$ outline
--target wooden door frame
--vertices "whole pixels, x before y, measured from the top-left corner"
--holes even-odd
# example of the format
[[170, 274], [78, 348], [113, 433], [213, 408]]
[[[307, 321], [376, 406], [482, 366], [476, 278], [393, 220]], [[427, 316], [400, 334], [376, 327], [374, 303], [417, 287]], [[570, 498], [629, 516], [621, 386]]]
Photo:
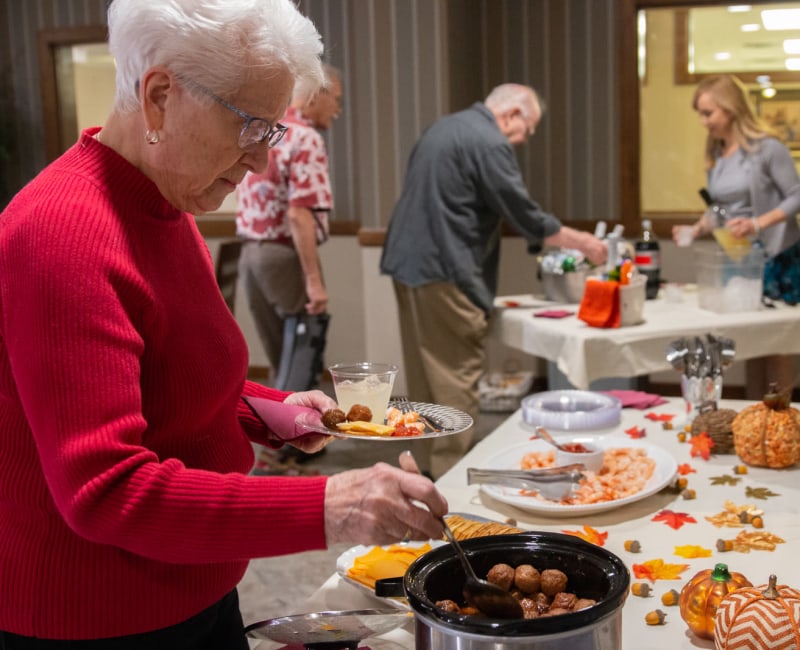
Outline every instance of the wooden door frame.
[[107, 25], [91, 25], [85, 26], [40, 30], [37, 35], [38, 45], [40, 84], [42, 103], [42, 117], [46, 162], [51, 162], [62, 153], [62, 133], [61, 120], [62, 108], [59, 104], [58, 95], [56, 61], [56, 50], [61, 47], [81, 44], [107, 42]]

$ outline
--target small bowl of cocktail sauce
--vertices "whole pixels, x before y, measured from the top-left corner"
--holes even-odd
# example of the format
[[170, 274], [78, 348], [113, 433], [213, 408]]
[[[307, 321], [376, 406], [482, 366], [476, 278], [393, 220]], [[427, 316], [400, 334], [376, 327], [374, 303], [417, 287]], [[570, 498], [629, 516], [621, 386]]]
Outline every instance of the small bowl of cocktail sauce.
[[555, 452], [555, 464], [558, 466], [568, 465], [578, 463], [582, 464], [587, 471], [591, 471], [596, 473], [600, 472], [603, 465], [604, 455], [604, 450], [596, 444], [585, 439], [565, 437], [559, 437], [557, 440], [560, 446]]

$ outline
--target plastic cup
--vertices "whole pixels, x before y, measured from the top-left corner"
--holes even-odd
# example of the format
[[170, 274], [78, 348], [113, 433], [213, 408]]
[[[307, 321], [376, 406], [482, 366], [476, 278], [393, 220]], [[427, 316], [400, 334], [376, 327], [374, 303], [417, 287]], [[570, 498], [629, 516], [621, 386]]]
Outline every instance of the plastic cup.
[[692, 243], [694, 239], [693, 227], [691, 226], [684, 225], [678, 227], [676, 233], [676, 243], [678, 247], [689, 247]]
[[355, 403], [368, 407], [372, 413], [372, 422], [382, 424], [385, 420], [394, 382], [398, 369], [397, 365], [386, 363], [360, 362], [336, 364], [328, 368], [331, 376], [339, 408], [346, 414]]

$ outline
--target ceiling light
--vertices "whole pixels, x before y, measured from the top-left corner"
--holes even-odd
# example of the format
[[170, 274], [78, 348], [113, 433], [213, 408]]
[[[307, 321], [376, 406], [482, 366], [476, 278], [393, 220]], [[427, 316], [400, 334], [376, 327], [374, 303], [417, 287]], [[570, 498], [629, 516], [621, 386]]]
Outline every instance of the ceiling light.
[[772, 9], [761, 11], [761, 18], [765, 29], [773, 31], [782, 30], [793, 30], [800, 29], [800, 9]]
[[730, 52], [718, 52], [714, 54], [714, 56], [715, 60], [719, 61], [723, 61], [728, 60], [732, 57]]
[[796, 71], [800, 71], [800, 58], [787, 58], [785, 61], [785, 66], [787, 70]]
[[761, 93], [763, 97], [768, 99], [772, 98], [777, 94], [777, 90], [773, 87], [767, 87], [769, 88], [764, 88], [761, 92]]
[[736, 13], [747, 12], [751, 10], [751, 5], [732, 5], [727, 8], [730, 13]]
[[760, 30], [760, 25], [755, 23], [751, 23], [747, 24], [743, 24], [740, 28], [742, 32], [755, 32]]
[[783, 42], [784, 53], [788, 54], [800, 54], [800, 39], [785, 39]]

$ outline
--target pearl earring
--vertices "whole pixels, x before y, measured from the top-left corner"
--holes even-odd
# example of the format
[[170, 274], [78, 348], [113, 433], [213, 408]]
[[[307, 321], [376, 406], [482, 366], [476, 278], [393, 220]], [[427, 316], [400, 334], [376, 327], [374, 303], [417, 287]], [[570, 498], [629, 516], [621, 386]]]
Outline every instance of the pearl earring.
[[160, 140], [159, 134], [157, 130], [151, 130], [149, 129], [146, 131], [145, 138], [148, 144], [157, 144]]

